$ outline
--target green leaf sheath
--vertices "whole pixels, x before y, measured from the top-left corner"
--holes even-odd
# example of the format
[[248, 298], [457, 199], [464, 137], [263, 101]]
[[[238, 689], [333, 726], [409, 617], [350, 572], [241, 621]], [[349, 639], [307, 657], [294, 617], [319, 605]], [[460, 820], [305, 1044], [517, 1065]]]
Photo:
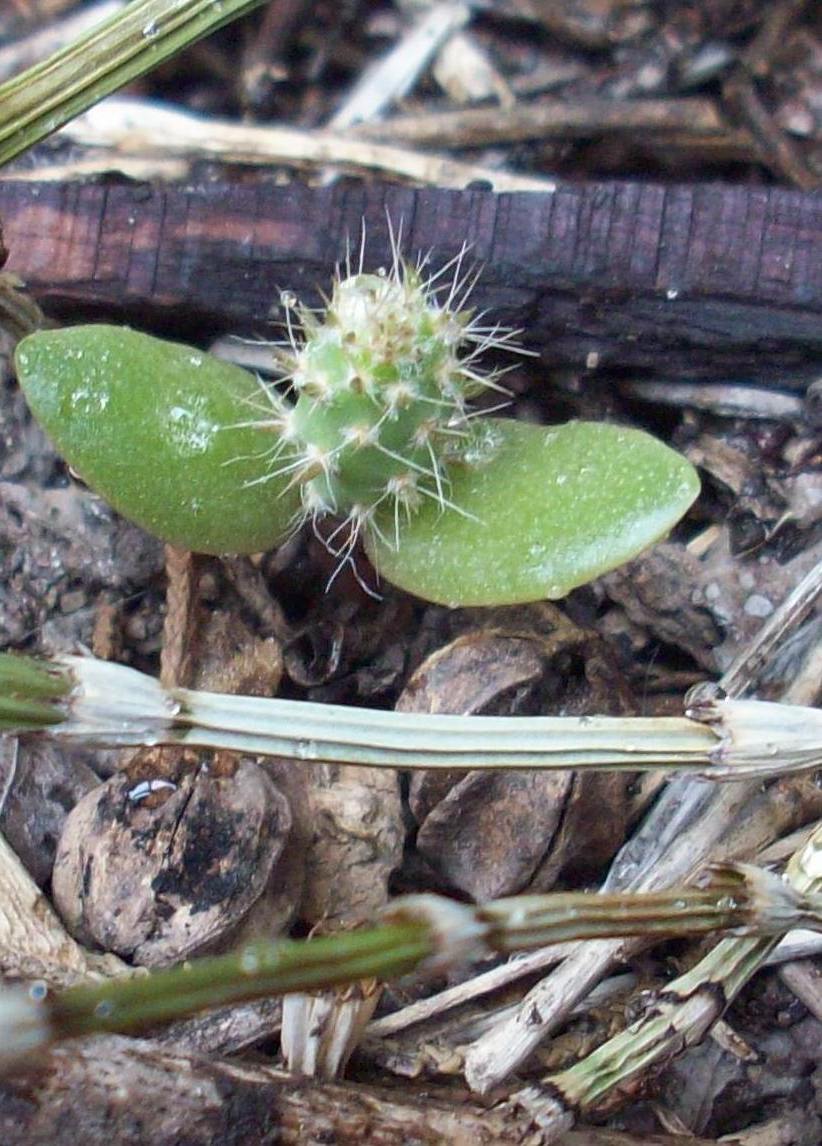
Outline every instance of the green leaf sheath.
[[134, 1030], [212, 1006], [300, 990], [311, 990], [377, 976], [389, 978], [410, 972], [436, 948], [426, 922], [412, 920], [307, 940], [259, 940], [228, 954], [199, 959], [149, 975], [97, 984], [82, 984], [55, 995], [51, 1002], [55, 1026], [62, 1036], [74, 1037], [97, 1031]]
[[60, 703], [72, 690], [73, 682], [68, 671], [45, 665], [25, 656], [0, 652], [0, 733], [9, 732], [17, 733], [28, 730], [38, 730], [53, 724], [61, 723], [65, 718], [65, 712]]
[[280, 446], [279, 435], [269, 424], [274, 412], [256, 376], [199, 351], [117, 326], [91, 325], [34, 334], [20, 342], [16, 354], [17, 375], [32, 410], [72, 468], [122, 514], [164, 540], [181, 547], [208, 553], [249, 553], [269, 549], [287, 534], [300, 511], [299, 490], [287, 487], [288, 477], [256, 481], [268, 472], [267, 460]]
[[125, 7], [43, 61], [0, 85], [0, 163], [8, 162], [99, 101], [153, 69], [207, 35], [259, 6], [264, 0], [132, 0]]
[[426, 503], [411, 519], [400, 523], [398, 548], [390, 542], [394, 526], [384, 519], [368, 541], [369, 556], [386, 579], [426, 599], [453, 605], [483, 605], [521, 602], [545, 597], [558, 598], [629, 559], [663, 536], [680, 518], [700, 492], [697, 474], [688, 461], [644, 432], [608, 424], [577, 422], [549, 428], [507, 420], [487, 419], [484, 460], [480, 442], [476, 467], [453, 464], [449, 469], [449, 500], [458, 510]]

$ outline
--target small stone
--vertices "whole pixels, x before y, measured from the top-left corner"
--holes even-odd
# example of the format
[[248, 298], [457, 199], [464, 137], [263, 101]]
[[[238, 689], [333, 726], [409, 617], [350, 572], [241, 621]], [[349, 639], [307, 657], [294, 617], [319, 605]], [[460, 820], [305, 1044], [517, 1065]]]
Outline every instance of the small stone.
[[65, 614], [75, 613], [85, 605], [87, 600], [85, 591], [82, 589], [76, 589], [62, 593], [60, 597], [60, 609]]
[[766, 596], [759, 594], [753, 594], [747, 598], [743, 607], [746, 614], [750, 616], [764, 618], [770, 616], [774, 609], [772, 602]]

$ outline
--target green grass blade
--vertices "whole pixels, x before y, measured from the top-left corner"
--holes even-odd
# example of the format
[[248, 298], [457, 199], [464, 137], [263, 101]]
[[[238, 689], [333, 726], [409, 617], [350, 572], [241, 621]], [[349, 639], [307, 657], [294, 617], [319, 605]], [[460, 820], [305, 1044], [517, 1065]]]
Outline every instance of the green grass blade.
[[82, 112], [212, 32], [261, 5], [260, 0], [140, 0], [134, 2], [40, 64], [0, 85], [0, 163], [5, 163], [35, 145]]

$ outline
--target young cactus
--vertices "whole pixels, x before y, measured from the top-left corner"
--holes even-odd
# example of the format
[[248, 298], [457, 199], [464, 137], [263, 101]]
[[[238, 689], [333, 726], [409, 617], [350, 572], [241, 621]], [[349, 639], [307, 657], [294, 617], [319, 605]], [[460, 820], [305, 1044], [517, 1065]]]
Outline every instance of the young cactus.
[[511, 333], [481, 326], [465, 307], [459, 258], [453, 284], [441, 301], [436, 283], [396, 258], [390, 273], [355, 273], [336, 280], [324, 315], [297, 307], [301, 333], [296, 333], [289, 316], [289, 343], [277, 352], [277, 364], [292, 393], [287, 398], [244, 371], [198, 352], [117, 327], [93, 326], [33, 334], [17, 347], [18, 376], [33, 410], [74, 469], [123, 513], [168, 541], [204, 552], [253, 552], [276, 543], [303, 521], [333, 517], [341, 522], [323, 535], [342, 563], [351, 560], [359, 537], [381, 576], [420, 596], [449, 604], [499, 604], [558, 596], [632, 557], [670, 529], [698, 494], [698, 479], [688, 462], [644, 432], [606, 424], [578, 422], [551, 428], [476, 415], [467, 403], [484, 388], [500, 389], [495, 375], [478, 373], [475, 362], [486, 349], [509, 345]]
[[489, 345], [504, 345], [508, 336], [477, 328], [470, 313], [439, 304], [420, 272], [397, 262], [392, 275], [360, 273], [336, 280], [323, 322], [305, 308], [299, 311], [304, 340], [291, 339], [291, 348], [281, 353], [278, 360], [297, 397], [278, 422], [283, 450], [296, 458], [260, 477], [262, 483], [293, 469], [293, 480], [301, 485], [305, 516], [316, 519], [331, 515], [345, 519], [336, 534], [344, 537], [344, 551], [349, 553], [360, 534], [381, 537], [389, 547], [399, 548], [401, 524], [410, 520], [428, 498], [439, 509], [461, 510], [449, 500], [452, 467], [471, 464], [482, 436], [467, 411], [467, 400], [494, 380], [476, 373], [473, 360]]

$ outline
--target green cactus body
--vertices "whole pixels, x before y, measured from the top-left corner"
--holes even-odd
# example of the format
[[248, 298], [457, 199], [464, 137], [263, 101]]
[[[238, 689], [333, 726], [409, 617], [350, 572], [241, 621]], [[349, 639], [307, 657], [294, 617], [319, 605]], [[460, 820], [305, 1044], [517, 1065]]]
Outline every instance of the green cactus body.
[[336, 514], [349, 519], [356, 533], [363, 527], [375, 528], [377, 510], [396, 521], [396, 529], [428, 499], [444, 508], [448, 503], [449, 465], [463, 455], [474, 438], [465, 411], [466, 399], [484, 384], [459, 352], [472, 333], [470, 316], [439, 307], [417, 272], [407, 268], [391, 275], [357, 274], [337, 282], [322, 325], [311, 313], [301, 312], [305, 341], [281, 356], [281, 364], [291, 381], [298, 399], [284, 421], [283, 438], [304, 461], [296, 476], [303, 486], [303, 502], [308, 515]]

